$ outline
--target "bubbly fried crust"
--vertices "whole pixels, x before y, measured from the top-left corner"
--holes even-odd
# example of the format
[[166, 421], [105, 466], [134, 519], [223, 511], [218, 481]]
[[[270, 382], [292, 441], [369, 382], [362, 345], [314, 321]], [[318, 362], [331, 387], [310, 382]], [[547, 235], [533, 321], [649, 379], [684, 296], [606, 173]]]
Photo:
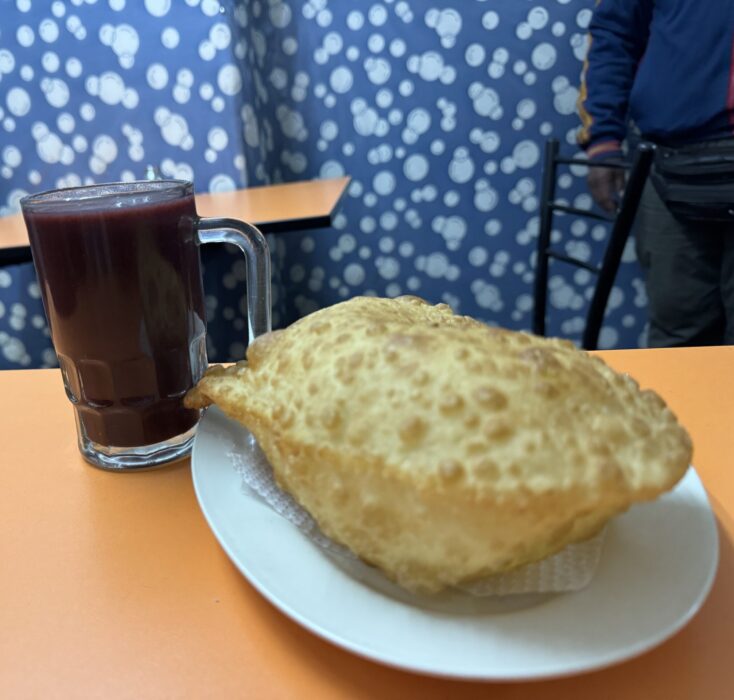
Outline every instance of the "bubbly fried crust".
[[188, 407], [202, 407], [212, 402], [252, 431], [272, 464], [277, 481], [313, 515], [325, 533], [411, 591], [432, 592], [538, 560], [597, 532], [609, 518], [638, 501], [651, 500], [674, 486], [686, 471], [692, 452], [690, 438], [660, 397], [567, 342], [493, 328], [470, 318], [454, 315], [447, 305], [432, 306], [415, 297], [387, 299], [361, 297], [315, 312], [286, 329], [260, 337], [248, 348], [247, 363], [211, 369], [187, 398]]

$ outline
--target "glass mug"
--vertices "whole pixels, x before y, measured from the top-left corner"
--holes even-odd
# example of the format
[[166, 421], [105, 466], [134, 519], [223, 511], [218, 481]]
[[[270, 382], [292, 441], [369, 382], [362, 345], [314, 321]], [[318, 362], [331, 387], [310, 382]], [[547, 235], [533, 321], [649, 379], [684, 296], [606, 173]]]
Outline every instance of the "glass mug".
[[148, 468], [177, 460], [190, 452], [200, 412], [183, 407], [183, 397], [201, 377], [207, 365], [205, 335], [206, 323], [199, 243], [220, 242], [234, 244], [245, 254], [247, 265], [247, 297], [249, 341], [270, 329], [270, 256], [264, 236], [253, 226], [233, 219], [197, 217], [192, 183], [179, 179], [105, 184], [49, 191], [22, 198], [21, 203], [44, 305], [66, 392], [74, 407], [80, 452], [89, 463], [115, 471]]

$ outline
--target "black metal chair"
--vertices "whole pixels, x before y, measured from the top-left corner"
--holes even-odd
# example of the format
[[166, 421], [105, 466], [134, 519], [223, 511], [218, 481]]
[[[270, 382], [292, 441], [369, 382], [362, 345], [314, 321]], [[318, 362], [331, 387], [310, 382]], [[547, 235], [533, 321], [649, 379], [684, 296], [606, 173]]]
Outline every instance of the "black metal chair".
[[[540, 225], [537, 246], [537, 256], [534, 297], [533, 332], [538, 335], [545, 335], [548, 288], [549, 260], [555, 259], [587, 270], [597, 276], [596, 286], [588, 309], [581, 347], [587, 350], [596, 350], [603, 318], [625, 246], [631, 231], [645, 184], [653, 161], [654, 145], [643, 142], [635, 149], [631, 162], [609, 161], [602, 160], [594, 161], [559, 156], [559, 140], [549, 139], [545, 148], [542, 188]], [[556, 176], [559, 165], [576, 165], [588, 167], [607, 167], [629, 170], [626, 186], [616, 216], [608, 217], [594, 211], [581, 209], [556, 202]], [[554, 212], [562, 212], [606, 222], [612, 226], [601, 265], [597, 266], [565, 254], [550, 247]]]

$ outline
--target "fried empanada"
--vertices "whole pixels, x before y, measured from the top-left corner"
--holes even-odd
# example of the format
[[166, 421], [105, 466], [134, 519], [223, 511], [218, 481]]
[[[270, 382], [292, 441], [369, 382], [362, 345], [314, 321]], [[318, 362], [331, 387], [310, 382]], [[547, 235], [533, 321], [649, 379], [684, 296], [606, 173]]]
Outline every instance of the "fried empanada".
[[325, 533], [411, 591], [434, 592], [539, 560], [598, 532], [607, 520], [637, 501], [650, 500], [674, 486], [687, 469], [691, 455], [691, 439], [656, 393], [641, 390], [631, 377], [615, 373], [603, 361], [575, 348], [570, 342], [497, 329], [413, 297], [390, 299], [361, 297], [315, 312], [284, 330], [262, 336], [248, 348], [247, 363], [210, 370], [186, 400], [192, 408], [214, 403], [252, 431], [271, 463], [278, 483], [311, 513]]

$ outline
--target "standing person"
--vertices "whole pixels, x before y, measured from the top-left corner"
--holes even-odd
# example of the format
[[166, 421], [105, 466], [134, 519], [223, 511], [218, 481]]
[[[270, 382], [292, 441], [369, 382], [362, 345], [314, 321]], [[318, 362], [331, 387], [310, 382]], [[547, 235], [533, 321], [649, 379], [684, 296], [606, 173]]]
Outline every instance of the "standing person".
[[[590, 27], [590, 45], [582, 79], [579, 107], [582, 124], [578, 139], [590, 159], [619, 157], [630, 119], [643, 138], [657, 145], [655, 164], [642, 198], [635, 231], [637, 255], [644, 272], [649, 304], [649, 346], [734, 344], [734, 0], [598, 0]], [[625, 181], [622, 171], [590, 167], [588, 182], [593, 199], [607, 212], [613, 212]]]

